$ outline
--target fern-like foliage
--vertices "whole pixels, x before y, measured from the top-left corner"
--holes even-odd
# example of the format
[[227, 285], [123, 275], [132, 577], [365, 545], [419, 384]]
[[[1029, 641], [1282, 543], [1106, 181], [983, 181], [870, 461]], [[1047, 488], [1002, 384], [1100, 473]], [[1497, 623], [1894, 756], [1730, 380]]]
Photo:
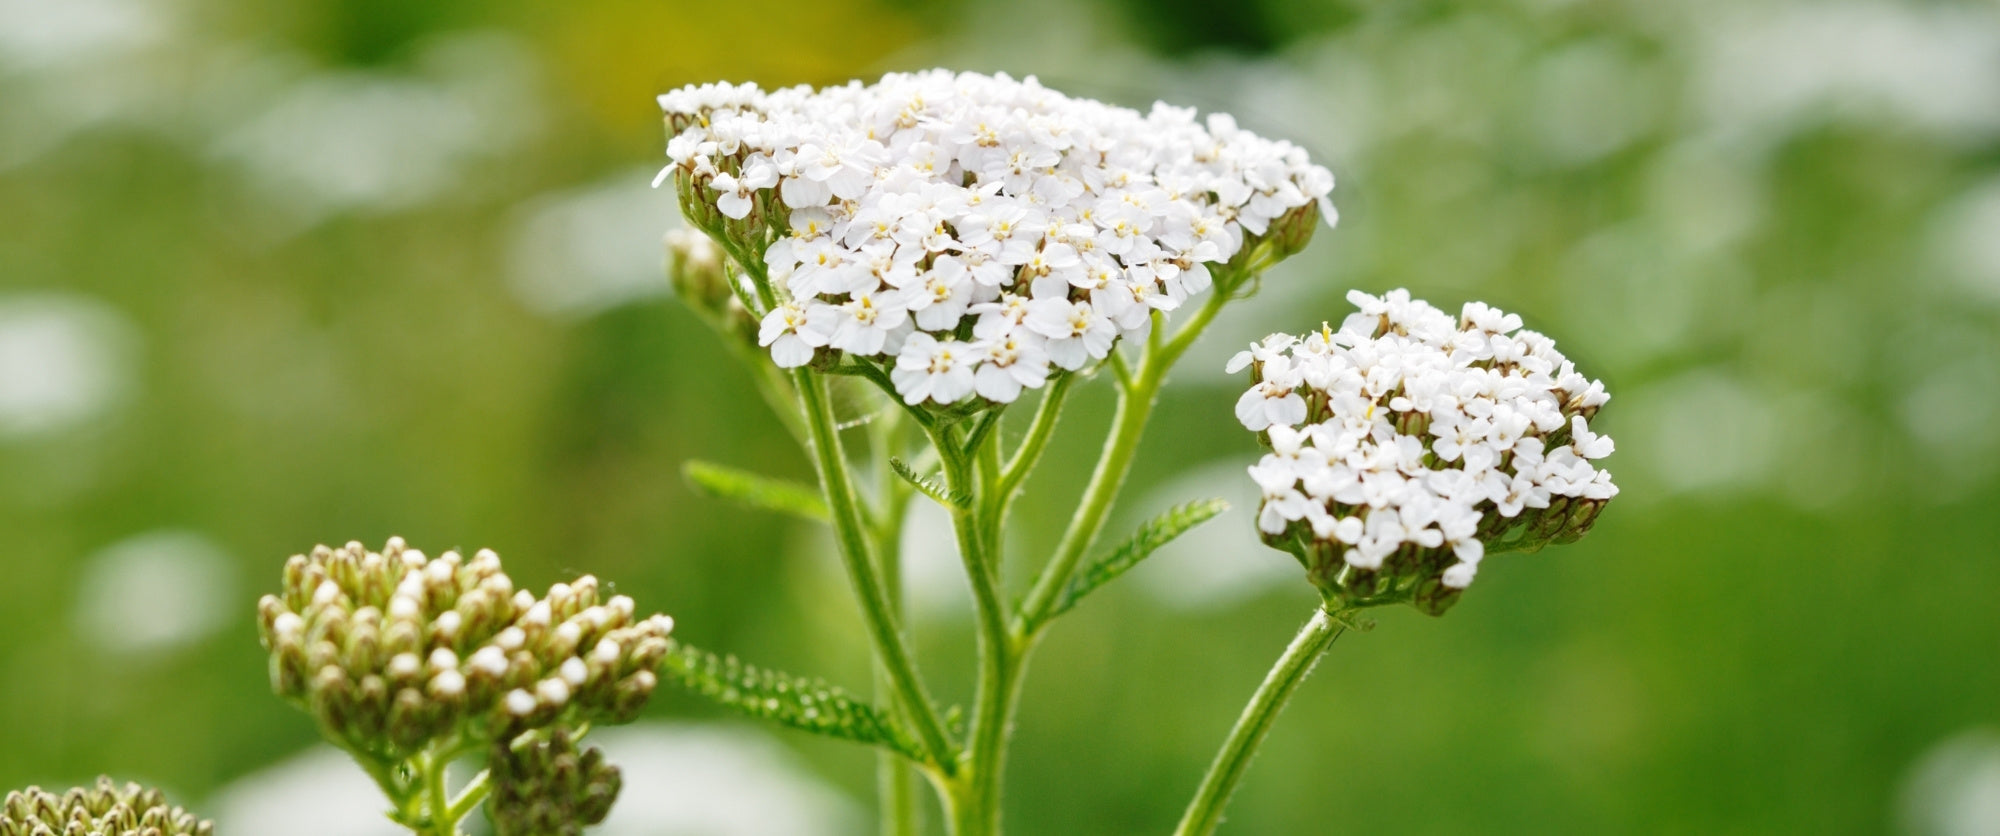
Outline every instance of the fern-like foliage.
[[689, 460], [684, 467], [686, 478], [699, 490], [711, 496], [737, 501], [748, 506], [819, 522], [828, 522], [829, 515], [822, 496], [816, 488], [699, 460]]
[[746, 715], [817, 734], [890, 749], [920, 762], [927, 759], [921, 747], [888, 713], [818, 679], [808, 679], [749, 665], [731, 656], [722, 656], [673, 640], [660, 669], [686, 689]]
[[889, 461], [894, 472], [922, 493], [948, 508], [968, 508], [971, 502], [970, 497], [949, 487], [939, 475], [923, 476], [918, 474], [906, 463], [900, 459], [892, 457]]
[[1041, 620], [1046, 621], [1068, 610], [1084, 597], [1137, 565], [1157, 550], [1187, 531], [1225, 511], [1229, 506], [1226, 501], [1216, 498], [1189, 502], [1175, 507], [1143, 524], [1132, 536], [1107, 555], [1097, 560], [1073, 577]]

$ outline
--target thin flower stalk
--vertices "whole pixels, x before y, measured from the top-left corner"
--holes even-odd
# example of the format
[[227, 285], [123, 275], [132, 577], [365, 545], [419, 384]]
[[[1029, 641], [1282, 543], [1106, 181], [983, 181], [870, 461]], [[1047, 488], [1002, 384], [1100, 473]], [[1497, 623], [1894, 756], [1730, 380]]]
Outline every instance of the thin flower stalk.
[[1325, 652], [1346, 628], [1339, 619], [1322, 607], [1315, 611], [1272, 667], [1243, 710], [1215, 758], [1175, 830], [1173, 836], [1207, 836], [1215, 831], [1227, 802], [1247, 770], [1250, 761], [1269, 732], [1273, 722]]

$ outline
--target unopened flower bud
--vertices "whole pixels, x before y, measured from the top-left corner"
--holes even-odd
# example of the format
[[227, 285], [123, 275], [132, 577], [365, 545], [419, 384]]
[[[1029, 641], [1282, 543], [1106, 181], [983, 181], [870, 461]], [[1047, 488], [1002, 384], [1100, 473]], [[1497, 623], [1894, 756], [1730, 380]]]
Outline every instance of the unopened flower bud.
[[608, 608], [596, 604], [598, 581], [589, 575], [552, 587], [545, 600], [513, 586], [493, 552], [480, 550], [469, 562], [450, 550], [433, 559], [399, 541], [378, 554], [351, 543], [338, 549], [320, 547], [286, 562], [284, 590], [258, 602], [258, 627], [270, 655], [273, 690], [313, 714], [327, 734], [344, 748], [407, 764], [442, 744], [481, 743], [560, 723], [615, 723], [630, 718], [645, 695], [637, 687], [613, 688], [658, 660], [651, 648], [665, 637], [659, 619], [620, 627], [617, 613], [631, 613], [632, 601], [622, 596]]
[[168, 805], [161, 792], [134, 784], [116, 785], [107, 777], [100, 777], [93, 788], [74, 788], [58, 796], [36, 787], [8, 793], [0, 807], [0, 834], [7, 836], [182, 836], [212, 836], [213, 825], [178, 807]]
[[468, 662], [468, 667], [474, 671], [498, 679], [506, 674], [508, 666], [505, 652], [497, 646], [489, 645], [474, 653]]
[[496, 836], [579, 836], [586, 826], [600, 823], [610, 810], [622, 786], [618, 770], [606, 763], [600, 749], [580, 750], [567, 730], [556, 726], [544, 737], [533, 733], [495, 745], [489, 759], [493, 789], [489, 805]]
[[514, 689], [506, 695], [505, 705], [508, 712], [517, 717], [524, 717], [534, 712], [538, 704], [535, 696], [524, 689]]
[[448, 641], [455, 637], [463, 624], [463, 616], [456, 610], [442, 612], [433, 622], [435, 637], [440, 640]]
[[388, 666], [388, 672], [391, 677], [399, 679], [413, 678], [422, 671], [422, 663], [414, 653], [400, 653], [391, 659]]
[[433, 697], [443, 700], [450, 700], [461, 696], [466, 691], [466, 682], [464, 676], [456, 670], [444, 670], [435, 675], [429, 684], [429, 691]]

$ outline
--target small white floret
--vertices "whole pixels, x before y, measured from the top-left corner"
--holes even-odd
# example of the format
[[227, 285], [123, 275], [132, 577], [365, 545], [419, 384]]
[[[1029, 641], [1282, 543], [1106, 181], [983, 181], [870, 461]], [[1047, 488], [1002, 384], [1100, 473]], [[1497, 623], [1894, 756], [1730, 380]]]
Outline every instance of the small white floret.
[[536, 690], [537, 697], [542, 704], [552, 707], [559, 707], [568, 701], [571, 694], [571, 687], [562, 678], [547, 678], [538, 683]]
[[431, 694], [436, 697], [443, 698], [449, 698], [458, 696], [464, 693], [466, 686], [464, 676], [456, 670], [443, 670], [432, 678], [429, 687]]
[[538, 706], [536, 696], [523, 689], [514, 689], [507, 694], [504, 701], [505, 707], [509, 713], [517, 717], [524, 717], [534, 713]]
[[400, 678], [413, 677], [421, 671], [422, 663], [417, 654], [405, 652], [397, 654], [392, 657], [387, 667], [387, 672], [393, 677]]

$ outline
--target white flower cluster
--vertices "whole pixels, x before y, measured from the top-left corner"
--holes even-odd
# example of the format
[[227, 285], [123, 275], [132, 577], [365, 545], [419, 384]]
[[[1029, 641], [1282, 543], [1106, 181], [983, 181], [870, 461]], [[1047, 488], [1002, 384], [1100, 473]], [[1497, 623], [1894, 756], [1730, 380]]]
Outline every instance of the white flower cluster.
[[1441, 567], [1447, 547], [1456, 561], [1441, 571], [1442, 586], [1461, 590], [1471, 582], [1489, 543], [1522, 525], [1539, 526], [1538, 539], [1578, 534], [1617, 491], [1610, 474], [1591, 463], [1614, 452], [1613, 439], [1591, 432], [1588, 421], [1608, 398], [1601, 382], [1587, 379], [1540, 333], [1521, 329], [1522, 319], [1475, 301], [1456, 318], [1397, 289], [1379, 297], [1352, 290], [1347, 298], [1360, 309], [1340, 326], [1299, 338], [1276, 333], [1231, 359], [1231, 373], [1254, 364], [1256, 382], [1238, 401], [1235, 412], [1246, 428], [1266, 434], [1272, 451], [1248, 471], [1264, 492], [1258, 525], [1268, 537], [1307, 536], [1360, 572], [1382, 571], [1387, 560], [1393, 573]]
[[1332, 222], [1332, 175], [1294, 145], [1253, 136], [1220, 113], [1197, 122], [1194, 110], [1156, 104], [1149, 114], [1058, 94], [1033, 80], [936, 70], [815, 91], [806, 86], [762, 93], [754, 85], [689, 87], [660, 97], [671, 131], [668, 169], [687, 204], [703, 206], [763, 239], [741, 242], [752, 257], [761, 254], [783, 298], [762, 317], [760, 340], [781, 367], [803, 366], [825, 348], [891, 365], [895, 389], [909, 403], [951, 404], [976, 396], [1002, 404], [1045, 382], [1055, 369], [1076, 370], [1105, 357], [1120, 335], [1146, 332], [1154, 311], [1171, 311], [1213, 284], [1210, 266], [1228, 262], [1258, 237], [1302, 241], [1318, 215]]

